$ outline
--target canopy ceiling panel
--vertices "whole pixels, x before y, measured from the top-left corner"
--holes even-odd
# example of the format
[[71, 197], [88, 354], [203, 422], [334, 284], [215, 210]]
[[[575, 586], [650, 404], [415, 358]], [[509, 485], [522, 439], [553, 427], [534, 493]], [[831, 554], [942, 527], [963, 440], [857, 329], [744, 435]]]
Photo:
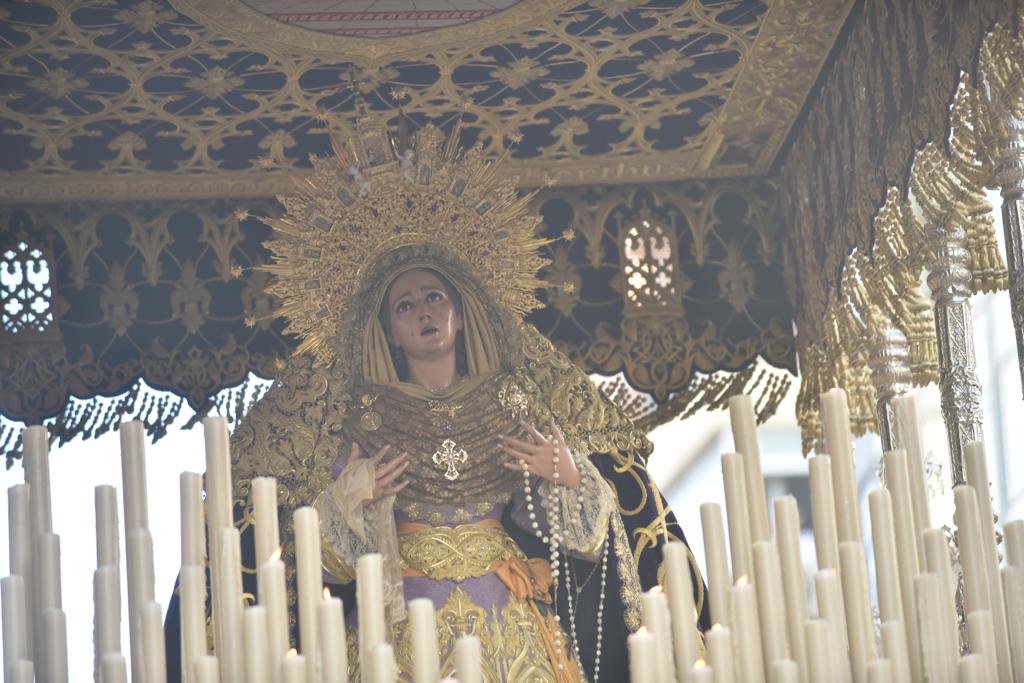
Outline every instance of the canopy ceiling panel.
[[[108, 430], [123, 416], [141, 417], [156, 438], [185, 406], [199, 416], [214, 407], [241, 415], [246, 377], [271, 377], [296, 344], [265, 318], [278, 304], [264, 292], [265, 276], [249, 269], [268, 258], [262, 244], [268, 230], [249, 215], [270, 215], [318, 155], [363, 115], [393, 129], [433, 124], [496, 157], [525, 187], [547, 185], [536, 203], [553, 243], [536, 325], [585, 369], [615, 378], [608, 387], [647, 428], [702, 407], [721, 407], [726, 396], [742, 391], [755, 394], [762, 417], [773, 412], [795, 371], [793, 316], [783, 284], [781, 194], [766, 180], [854, 3], [810, 0], [489, 0], [350, 2], [255, 0], [38, 0], [0, 6], [0, 250], [5, 266], [25, 272], [49, 265], [39, 291], [0, 287], [19, 315], [39, 304], [45, 321], [0, 329], [0, 414], [24, 423], [46, 421], [61, 440]], [[140, 399], [141, 383], [170, 392], [165, 399]], [[0, 430], [0, 451], [17, 451], [15, 432]]]
[[515, 140], [507, 171], [536, 187], [549, 178], [560, 185], [608, 183], [758, 175], [770, 169], [853, 3], [813, 0], [595, 0], [585, 3], [557, 0], [425, 2], [347, 3], [345, 12], [324, 1], [230, 0], [52, 0], [6, 4], [0, 10], [0, 92], [0, 201], [122, 200], [269, 196], [291, 187], [288, 173], [308, 169], [308, 155], [326, 150], [327, 132], [340, 132], [363, 110], [396, 126], [400, 107], [414, 124], [435, 123], [449, 130], [461, 117], [463, 143], [482, 142], [494, 156]]

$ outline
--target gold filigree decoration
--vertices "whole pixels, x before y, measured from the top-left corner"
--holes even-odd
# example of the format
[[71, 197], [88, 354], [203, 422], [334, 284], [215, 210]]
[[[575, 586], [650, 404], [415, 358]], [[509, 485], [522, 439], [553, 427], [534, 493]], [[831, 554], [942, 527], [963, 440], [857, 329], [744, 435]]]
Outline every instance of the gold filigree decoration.
[[[307, 170], [306, 157], [325, 143], [316, 126], [326, 118], [333, 127], [355, 120], [355, 97], [371, 103], [377, 115], [394, 122], [399, 104], [417, 123], [449, 121], [465, 109], [487, 158], [499, 157], [511, 131], [532, 131], [505, 173], [519, 175], [526, 186], [542, 186], [547, 176], [564, 185], [758, 174], [770, 169], [853, 3], [785, 0], [734, 13], [706, 3], [543, 2], [545, 19], [537, 22], [537, 0], [526, 0], [484, 22], [470, 22], [450, 30], [455, 42], [439, 41], [433, 32], [389, 41], [361, 41], [286, 26], [248, 11], [229, 21], [223, 13], [246, 8], [241, 0], [209, 3], [175, 0], [184, 17], [159, 1], [128, 6], [48, 0], [32, 3], [38, 11], [3, 18], [13, 43], [0, 59], [17, 95], [0, 102], [0, 117], [10, 123], [2, 141], [19, 151], [20, 166], [0, 173], [0, 192], [6, 200], [193, 198], [270, 196], [291, 190], [290, 172]], [[285, 167], [285, 173], [261, 169], [264, 158]], [[67, 54], [88, 55], [72, 69], [65, 65]], [[402, 56], [386, 56], [386, 45], [402, 45]]]
[[[563, 325], [573, 330], [572, 342], [561, 342], [563, 351], [588, 371], [611, 377], [620, 373], [632, 388], [651, 395], [657, 404], [664, 405], [670, 395], [712, 397], [707, 378], [726, 368], [733, 373], [752, 366], [758, 356], [781, 368], [792, 367], [791, 314], [781, 273], [781, 255], [777, 248], [779, 237], [778, 197], [772, 184], [719, 181], [643, 187], [621, 186], [602, 193], [567, 188], [550, 190], [537, 198], [539, 209], [547, 216], [546, 235], [562, 229], [560, 219], [571, 223], [577, 235], [571, 245], [558, 244], [548, 250], [553, 263], [542, 273], [553, 286], [548, 293], [549, 306], [532, 318], [540, 328], [557, 340]], [[600, 280], [609, 286], [581, 288], [570, 296], [559, 287], [564, 283]], [[729, 378], [719, 374], [716, 386], [738, 388]], [[689, 401], [675, 401], [681, 411]]]
[[[793, 151], [782, 169], [782, 187], [795, 200], [788, 205], [787, 280], [792, 295], [799, 301], [797, 322], [802, 385], [796, 408], [806, 453], [820, 437], [817, 394], [833, 387], [844, 387], [850, 396], [851, 425], [857, 433], [875, 429], [874, 396], [865, 362], [863, 339], [895, 326], [908, 338], [913, 383], [924, 384], [938, 379], [936, 340], [930, 305], [921, 294], [921, 276], [929, 254], [925, 235], [933, 226], [957, 223], [966, 229], [974, 292], [1005, 288], [1007, 277], [982, 187], [994, 185], [994, 107], [985, 91], [1018, 102], [999, 89], [1019, 72], [1020, 41], [1000, 27], [982, 42], [983, 28], [1008, 18], [1013, 3], [996, 2], [967, 6], [951, 3], [908, 2], [894, 8], [867, 6], [794, 143]], [[933, 85], [959, 80], [959, 85], [951, 104], [947, 89]], [[875, 52], [859, 49], [869, 34], [878, 48]], [[971, 85], [985, 80], [991, 71], [994, 84], [984, 89]], [[907, 69], [909, 54], [916, 55], [913, 69]], [[968, 65], [979, 63], [973, 79]], [[914, 91], [913, 99], [898, 95]], [[873, 99], [858, 95], [870, 91]]]
[[[160, 437], [186, 404], [205, 415], [216, 395], [231, 386], [242, 392], [251, 372], [267, 378], [274, 374], [276, 361], [286, 355], [292, 343], [270, 327], [246, 329], [243, 318], [271, 313], [277, 303], [252, 279], [243, 287], [223, 281], [220, 253], [230, 253], [235, 265], [246, 266], [263, 255], [258, 236], [270, 231], [253, 221], [246, 226], [247, 234], [208, 226], [235, 220], [225, 204], [194, 201], [188, 205], [170, 203], [128, 204], [69, 204], [23, 207], [0, 205], [0, 229], [16, 237], [19, 225], [52, 246], [51, 274], [58, 275], [53, 282], [52, 312], [59, 325], [53, 326], [49, 349], [23, 335], [2, 352], [6, 370], [0, 383], [0, 410], [8, 419], [33, 423], [55, 418], [52, 429], [62, 439], [102, 434], [124, 419], [143, 419], [149, 434]], [[168, 389], [184, 399], [140, 399], [140, 379], [154, 387]], [[83, 398], [109, 397], [109, 407], [85, 410], [74, 407], [73, 397]], [[235, 418], [248, 406], [232, 398], [230, 405], [217, 406]], [[250, 204], [255, 211], [271, 211], [275, 208], [265, 201]], [[220, 300], [222, 308], [211, 312], [212, 302]], [[215, 233], [227, 238], [209, 242]]]
[[481, 158], [480, 146], [460, 153], [454, 137], [447, 143], [439, 130], [430, 126], [420, 131], [412, 148], [393, 150], [386, 132], [363, 120], [353, 133], [349, 148], [336, 145], [333, 157], [313, 159], [314, 175], [298, 184], [299, 193], [279, 197], [287, 213], [266, 221], [277, 233], [267, 244], [275, 259], [263, 268], [277, 277], [269, 289], [283, 301], [278, 314], [288, 319], [286, 331], [303, 339], [296, 353], [311, 352], [322, 362], [333, 361], [339, 325], [350, 311], [370, 269], [378, 266], [382, 259], [404, 246], [435, 245], [465, 264], [482, 282], [503, 283], [492, 291], [497, 302], [516, 314], [525, 314], [541, 306], [534, 293], [543, 283], [535, 274], [547, 263], [536, 251], [548, 241], [535, 235], [541, 219], [527, 210], [533, 195], [519, 196], [513, 183], [496, 176], [496, 165]]
[[399, 536], [399, 549], [404, 567], [415, 569], [435, 580], [450, 580], [459, 582], [471, 577], [486, 575], [494, 561], [516, 557], [525, 559], [523, 552], [503, 529], [479, 524], [467, 524], [453, 528], [440, 526], [412, 533], [404, 533]]

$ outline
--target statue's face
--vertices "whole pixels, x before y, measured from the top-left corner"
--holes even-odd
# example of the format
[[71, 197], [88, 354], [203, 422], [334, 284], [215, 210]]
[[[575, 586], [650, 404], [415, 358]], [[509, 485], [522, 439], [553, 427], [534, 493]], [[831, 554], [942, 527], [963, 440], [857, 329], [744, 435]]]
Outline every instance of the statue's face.
[[403, 351], [409, 360], [430, 360], [440, 358], [453, 352], [458, 331], [462, 329], [462, 320], [442, 282], [433, 272], [423, 269], [414, 269], [404, 273], [393, 281], [388, 295], [387, 308], [390, 325], [389, 343]]

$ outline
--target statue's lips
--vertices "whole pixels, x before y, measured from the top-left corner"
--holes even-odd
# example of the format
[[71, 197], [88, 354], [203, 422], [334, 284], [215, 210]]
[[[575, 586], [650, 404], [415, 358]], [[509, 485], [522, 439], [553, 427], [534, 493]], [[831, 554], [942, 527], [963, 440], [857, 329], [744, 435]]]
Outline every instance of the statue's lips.
[[439, 329], [433, 326], [429, 326], [421, 329], [421, 336], [426, 336], [440, 333], [439, 332]]

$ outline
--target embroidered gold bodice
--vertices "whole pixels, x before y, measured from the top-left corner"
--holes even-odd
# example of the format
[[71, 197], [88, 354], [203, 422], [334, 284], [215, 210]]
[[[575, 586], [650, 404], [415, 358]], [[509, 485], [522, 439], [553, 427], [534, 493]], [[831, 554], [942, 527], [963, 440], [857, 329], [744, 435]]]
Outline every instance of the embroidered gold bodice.
[[[503, 466], [508, 457], [498, 447], [498, 435], [522, 436], [523, 431], [518, 418], [519, 412], [500, 396], [507, 376], [500, 372], [467, 394], [450, 400], [425, 400], [407, 395], [397, 388], [389, 386], [363, 387], [353, 394], [369, 397], [350, 412], [343, 427], [341, 448], [348, 449], [352, 441], [358, 442], [364, 454], [372, 455], [385, 445], [391, 445], [393, 455], [404, 452], [409, 454], [409, 466], [403, 476], [409, 483], [399, 496], [399, 506], [416, 502], [459, 505], [506, 502], [514, 489], [521, 486], [521, 475]], [[363, 420], [368, 415], [379, 416]]]

